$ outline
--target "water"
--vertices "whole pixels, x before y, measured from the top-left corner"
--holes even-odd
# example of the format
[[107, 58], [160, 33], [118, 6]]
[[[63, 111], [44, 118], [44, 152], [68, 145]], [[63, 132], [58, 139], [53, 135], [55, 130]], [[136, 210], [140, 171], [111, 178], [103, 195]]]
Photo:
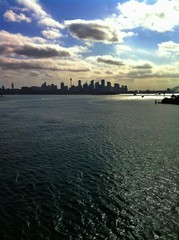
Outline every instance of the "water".
[[40, 240], [75, 239], [150, 239], [176, 240], [179, 222], [179, 189], [178, 185], [179, 173], [179, 106], [154, 104], [154, 97], [124, 96], [68, 96], [5, 96], [0, 99], [0, 232], [0, 240], [17, 240], [36, 239]]

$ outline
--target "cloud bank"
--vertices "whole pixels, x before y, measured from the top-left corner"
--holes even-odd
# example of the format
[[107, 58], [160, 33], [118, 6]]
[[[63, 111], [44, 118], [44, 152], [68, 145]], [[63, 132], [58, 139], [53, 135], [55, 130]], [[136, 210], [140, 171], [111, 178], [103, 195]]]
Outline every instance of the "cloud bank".
[[36, 37], [32, 38], [27, 37], [20, 34], [11, 34], [5, 31], [0, 31], [0, 42], [1, 46], [0, 51], [1, 54], [8, 54], [12, 55], [15, 54], [24, 56], [28, 57], [41, 58], [62, 57], [60, 58], [66, 57], [70, 57], [70, 53], [67, 49], [63, 48], [57, 44], [48, 44], [46, 40], [45, 39]]

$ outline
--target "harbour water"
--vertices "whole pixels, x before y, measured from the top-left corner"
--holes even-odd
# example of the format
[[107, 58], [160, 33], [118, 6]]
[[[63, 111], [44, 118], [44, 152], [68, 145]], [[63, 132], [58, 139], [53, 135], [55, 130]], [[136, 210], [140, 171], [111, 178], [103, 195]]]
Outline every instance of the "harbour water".
[[179, 227], [179, 127], [178, 121], [179, 117], [179, 106], [171, 105], [154, 104], [155, 96], [146, 97], [117, 95], [113, 96], [55, 96], [50, 95], [46, 96], [35, 95], [31, 96], [21, 95], [23, 96], [3, 96], [0, 100], [0, 233], [0, 240], [28, 240], [95, 239], [150, 240], [154, 239], [171, 240], [176, 240]]

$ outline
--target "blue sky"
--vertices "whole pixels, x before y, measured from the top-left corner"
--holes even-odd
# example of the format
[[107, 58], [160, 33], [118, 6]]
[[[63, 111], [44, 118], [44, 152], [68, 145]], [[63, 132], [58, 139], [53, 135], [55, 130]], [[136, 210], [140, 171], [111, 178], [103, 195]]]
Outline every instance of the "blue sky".
[[179, 85], [179, 0], [173, 0], [84, 0], [0, 0], [0, 85], [5, 85], [5, 87], [10, 87], [13, 81], [15, 87], [40, 85], [45, 81], [49, 84], [54, 83], [59, 86], [62, 81], [69, 86], [69, 79], [72, 78], [75, 85], [80, 78], [84, 83], [94, 79], [96, 82], [102, 79], [123, 85], [127, 85], [129, 89], [164, 89], [173, 87]]

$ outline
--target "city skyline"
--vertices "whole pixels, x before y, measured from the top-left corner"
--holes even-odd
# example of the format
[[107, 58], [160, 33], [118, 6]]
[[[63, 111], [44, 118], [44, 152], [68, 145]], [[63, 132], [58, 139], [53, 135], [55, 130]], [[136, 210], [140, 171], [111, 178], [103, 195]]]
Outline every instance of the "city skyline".
[[53, 1], [47, 0], [0, 0], [0, 19], [1, 23], [0, 34], [0, 86], [10, 86], [12, 81], [17, 88], [21, 86], [33, 86], [40, 85], [45, 81], [48, 85], [52, 82], [57, 85], [64, 80], [65, 85], [69, 85], [69, 78], [75, 79], [74, 84], [78, 84], [78, 79], [82, 79], [86, 82], [93, 78], [96, 82], [102, 79], [106, 79], [113, 84], [127, 85], [129, 90], [142, 89], [165, 89], [174, 87], [179, 85], [179, 42], [178, 38], [179, 26], [179, 2], [176, 0], [112, 0], [108, 1], [98, 0], [85, 1], [79, 0], [74, 1], [70, 0]]
[[60, 83], [60, 86], [56, 85], [52, 83], [48, 85], [45, 81], [41, 86], [31, 86], [29, 87], [25, 86], [21, 86], [21, 88], [16, 88], [12, 82], [11, 84], [11, 88], [4, 86], [0, 87], [0, 92], [1, 96], [4, 94], [114, 94], [127, 93], [128, 89], [126, 85], [121, 85], [115, 82], [113, 86], [110, 81], [107, 81], [107, 82], [103, 79], [101, 79], [100, 83], [99, 81], [95, 82], [96, 81], [92, 80], [88, 83], [88, 82], [83, 83], [82, 80], [78, 80], [78, 84], [74, 86], [72, 79], [70, 79], [70, 86], [67, 85], [63, 82]]

